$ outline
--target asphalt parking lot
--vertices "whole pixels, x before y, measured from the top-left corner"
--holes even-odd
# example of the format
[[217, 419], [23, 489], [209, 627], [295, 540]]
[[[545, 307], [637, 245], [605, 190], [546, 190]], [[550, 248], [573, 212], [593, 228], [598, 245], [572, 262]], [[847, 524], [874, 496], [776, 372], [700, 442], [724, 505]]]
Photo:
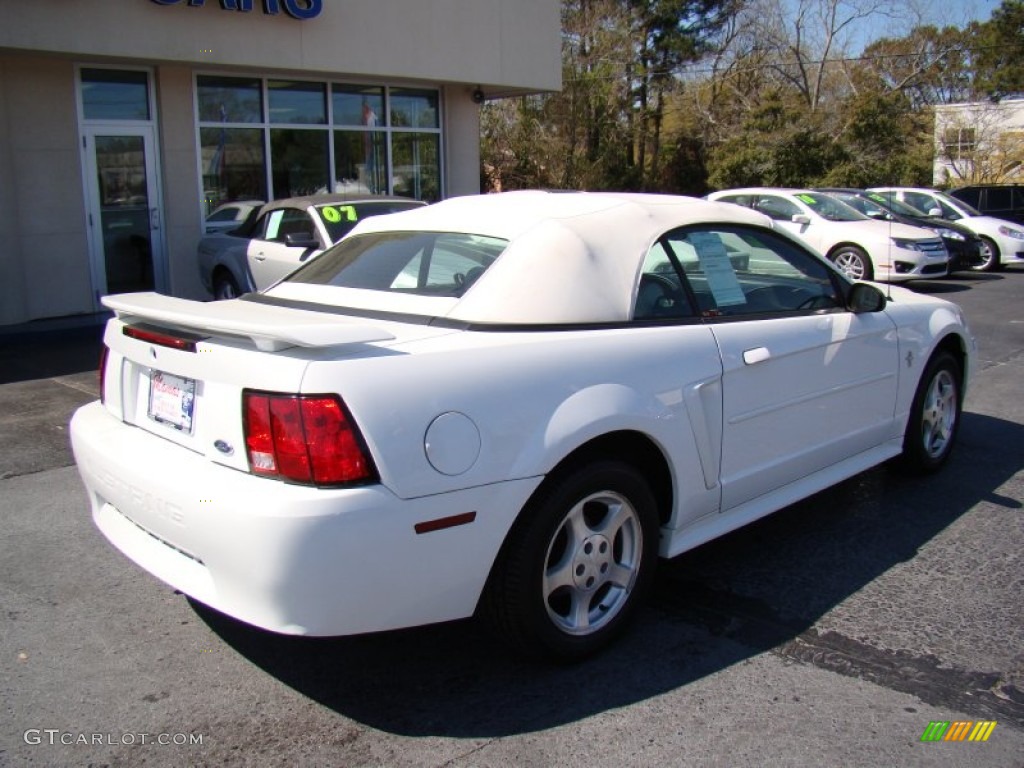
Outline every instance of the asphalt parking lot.
[[[67, 443], [66, 425], [74, 408], [96, 397], [99, 330], [94, 326], [0, 337], [0, 765], [611, 766], [691, 765], [1024, 766], [1024, 416], [1024, 267], [992, 275], [966, 275], [915, 288], [962, 304], [981, 345], [956, 452], [942, 474], [911, 480], [881, 466], [662, 566], [653, 597], [629, 635], [605, 654], [575, 666], [553, 667], [512, 660], [472, 621], [362, 637], [312, 640], [277, 636], [249, 628], [192, 603], [129, 563], [94, 530]], [[987, 742], [926, 742], [921, 738], [932, 722], [995, 722]]]

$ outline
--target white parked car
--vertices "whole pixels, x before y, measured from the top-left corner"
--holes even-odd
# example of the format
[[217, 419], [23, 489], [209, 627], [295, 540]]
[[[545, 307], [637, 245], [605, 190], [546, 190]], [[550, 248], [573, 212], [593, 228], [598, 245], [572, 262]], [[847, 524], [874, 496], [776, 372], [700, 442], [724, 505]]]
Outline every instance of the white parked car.
[[100, 400], [78, 410], [71, 421], [71, 440], [96, 525], [116, 548], [164, 582], [223, 613], [274, 632], [304, 635], [363, 633], [462, 618], [481, 610], [510, 643], [527, 651], [571, 658], [594, 652], [620, 631], [649, 585], [657, 556], [670, 558], [900, 454], [909, 469], [937, 470], [954, 446], [975, 343], [957, 305], [896, 287], [851, 282], [828, 262], [760, 214], [736, 206], [665, 195], [518, 192], [465, 198], [362, 221], [347, 238], [267, 291], [224, 302], [201, 303], [150, 293], [110, 295]]
[[225, 203], [215, 208], [205, 219], [204, 230], [205, 234], [227, 233], [244, 225], [254, 211], [263, 205], [265, 201], [253, 200], [244, 200]]
[[980, 271], [996, 271], [1008, 264], [1024, 264], [1024, 225], [982, 214], [963, 201], [933, 189], [901, 187], [877, 187], [870, 191], [892, 197], [921, 210], [931, 216], [958, 223], [976, 233], [982, 240], [982, 262], [973, 268]]
[[877, 280], [891, 282], [940, 277], [948, 274], [949, 255], [942, 241], [933, 231], [903, 224], [873, 220], [830, 195], [810, 190], [770, 188], [747, 188], [726, 190], [709, 194], [707, 199], [743, 205], [763, 213], [776, 221], [777, 225], [799, 236], [824, 255], [853, 280]]
[[339, 240], [364, 218], [424, 206], [425, 203], [406, 198], [368, 195], [323, 194], [311, 196], [281, 199], [265, 204], [241, 226], [207, 235], [198, 245], [198, 264], [201, 281], [217, 300], [235, 298], [243, 293], [265, 289]]

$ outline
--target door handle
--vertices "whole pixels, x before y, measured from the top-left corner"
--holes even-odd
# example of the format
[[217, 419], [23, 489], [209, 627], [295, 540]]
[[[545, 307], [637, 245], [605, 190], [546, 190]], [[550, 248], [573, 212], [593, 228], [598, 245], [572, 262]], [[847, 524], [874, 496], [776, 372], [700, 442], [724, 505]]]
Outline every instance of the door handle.
[[160, 229], [160, 220], [159, 209], [153, 206], [150, 210], [150, 223], [151, 229], [156, 230]]
[[259, 252], [255, 254], [254, 258], [258, 261], [262, 261], [266, 259], [266, 256], [264, 252]]
[[769, 350], [765, 347], [758, 347], [743, 351], [743, 359], [745, 364], [752, 365], [768, 360], [771, 356]]

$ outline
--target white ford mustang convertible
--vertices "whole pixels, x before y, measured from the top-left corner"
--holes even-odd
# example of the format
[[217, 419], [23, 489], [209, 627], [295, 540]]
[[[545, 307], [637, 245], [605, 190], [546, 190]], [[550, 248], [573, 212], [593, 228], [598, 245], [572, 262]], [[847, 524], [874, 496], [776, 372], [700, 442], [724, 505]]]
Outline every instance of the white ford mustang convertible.
[[947, 460], [955, 440], [975, 342], [957, 305], [906, 290], [849, 281], [826, 260], [755, 212], [737, 206], [671, 196], [588, 193], [518, 192], [465, 198], [364, 221], [345, 239], [265, 291], [225, 302], [203, 303], [148, 293], [109, 296], [100, 400], [77, 410], [71, 424], [73, 448], [97, 526], [115, 547], [161, 580], [210, 607], [258, 627], [294, 635], [345, 635], [451, 620], [481, 612], [510, 644], [529, 653], [572, 659], [595, 651], [621, 631], [649, 585], [657, 557], [672, 557], [893, 457], [909, 470], [934, 471]]

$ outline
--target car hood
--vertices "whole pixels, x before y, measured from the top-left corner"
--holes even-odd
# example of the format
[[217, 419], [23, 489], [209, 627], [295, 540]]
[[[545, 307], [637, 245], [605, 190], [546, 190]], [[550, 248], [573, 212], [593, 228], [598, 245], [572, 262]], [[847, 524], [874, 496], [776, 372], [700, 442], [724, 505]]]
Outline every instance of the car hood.
[[938, 236], [930, 229], [918, 226], [913, 226], [896, 222], [886, 222], [871, 220], [863, 221], [839, 222], [827, 222], [831, 226], [847, 228], [852, 232], [860, 232], [865, 237], [869, 237], [878, 240], [885, 240], [893, 237], [918, 240], [923, 239], [934, 239]]
[[979, 233], [997, 235], [1000, 227], [1010, 226], [1020, 231], [1024, 231], [1024, 225], [1009, 220], [988, 216], [970, 216], [962, 219], [959, 223]]

